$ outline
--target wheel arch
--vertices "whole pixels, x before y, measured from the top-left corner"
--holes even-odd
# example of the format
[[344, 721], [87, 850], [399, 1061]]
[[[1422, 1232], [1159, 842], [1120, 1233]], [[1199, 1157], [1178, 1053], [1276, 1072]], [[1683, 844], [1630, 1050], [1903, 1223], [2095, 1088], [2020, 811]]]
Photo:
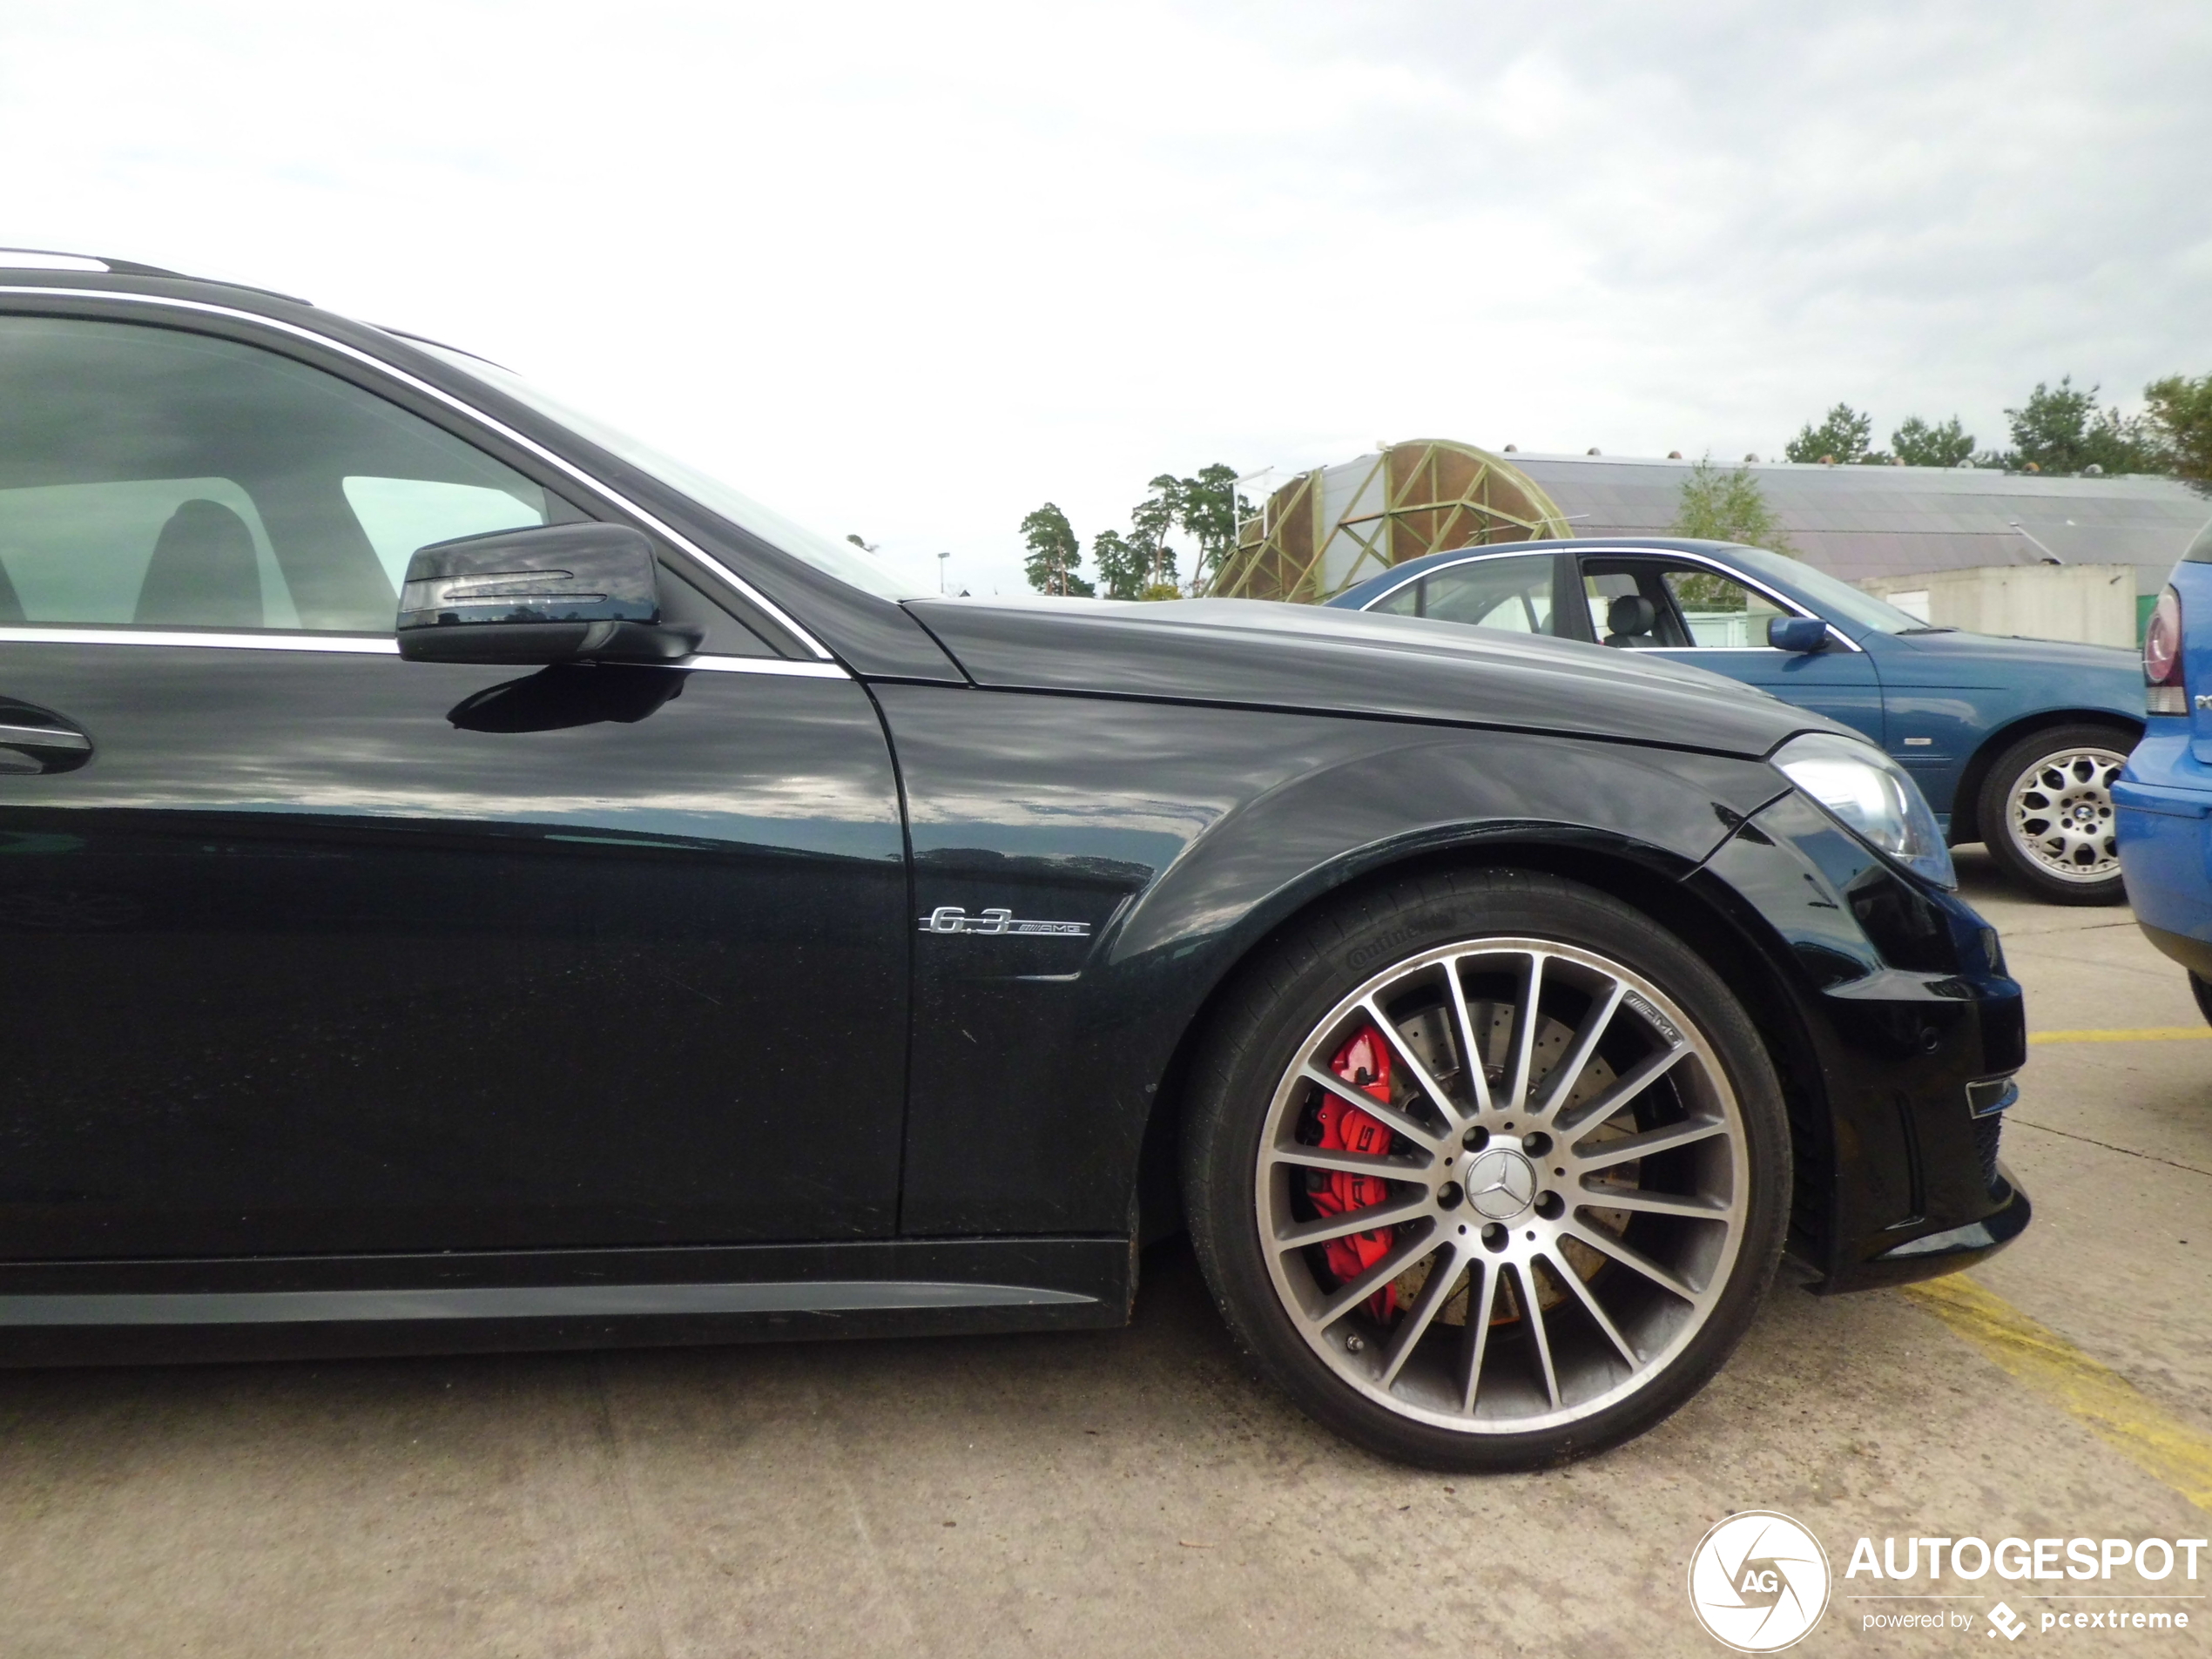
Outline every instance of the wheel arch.
[[1781, 1080], [1792, 1130], [1794, 1177], [1790, 1235], [1791, 1251], [1813, 1263], [1825, 1260], [1834, 1170], [1833, 1125], [1815, 1045], [1800, 1011], [1783, 986], [1790, 969], [1707, 885], [1688, 880], [1697, 867], [1662, 849], [1583, 829], [1516, 827], [1475, 830], [1446, 842], [1399, 847], [1352, 860], [1302, 883], [1256, 926], [1192, 1012], [1163, 1071], [1142, 1136], [1136, 1185], [1138, 1241], [1147, 1244], [1181, 1230], [1184, 1224], [1179, 1170], [1186, 1082], [1193, 1057], [1243, 979], [1276, 941], [1319, 911], [1375, 887], [1430, 872], [1509, 867], [1554, 875], [1595, 888], [1668, 929], [1695, 950], [1749, 1012]]
[[2026, 713], [1993, 730], [1981, 740], [1961, 770], [1951, 813], [1949, 840], [1955, 845], [1982, 840], [1984, 833], [1979, 824], [1979, 796], [1994, 759], [2013, 743], [2036, 732], [2073, 724], [2101, 724], [2128, 731], [2139, 741], [2145, 728], [2144, 719], [2107, 708], [2064, 707]]

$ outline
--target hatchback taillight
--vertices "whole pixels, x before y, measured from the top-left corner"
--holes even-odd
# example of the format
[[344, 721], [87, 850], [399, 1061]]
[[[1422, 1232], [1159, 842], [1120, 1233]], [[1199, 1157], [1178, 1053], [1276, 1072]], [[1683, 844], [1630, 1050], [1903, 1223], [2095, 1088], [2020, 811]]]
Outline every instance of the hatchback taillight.
[[2147, 628], [2142, 651], [2148, 712], [2155, 714], [2185, 714], [2188, 711], [2182, 659], [2182, 619], [2180, 595], [2170, 584], [2161, 595]]

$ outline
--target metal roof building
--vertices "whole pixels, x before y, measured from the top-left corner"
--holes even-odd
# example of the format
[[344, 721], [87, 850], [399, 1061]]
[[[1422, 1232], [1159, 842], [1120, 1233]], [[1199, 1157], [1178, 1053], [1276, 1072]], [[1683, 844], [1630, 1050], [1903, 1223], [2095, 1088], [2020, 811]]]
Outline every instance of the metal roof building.
[[[2154, 476], [2046, 477], [1984, 469], [1776, 463], [1748, 466], [1797, 550], [1816, 566], [1846, 580], [2043, 561], [2134, 565], [2139, 595], [2155, 595], [2188, 543], [2212, 516], [2212, 501], [2177, 481]], [[1689, 461], [1513, 453], [1511, 462], [1551, 496], [1577, 536], [1665, 533], [1676, 517]]]

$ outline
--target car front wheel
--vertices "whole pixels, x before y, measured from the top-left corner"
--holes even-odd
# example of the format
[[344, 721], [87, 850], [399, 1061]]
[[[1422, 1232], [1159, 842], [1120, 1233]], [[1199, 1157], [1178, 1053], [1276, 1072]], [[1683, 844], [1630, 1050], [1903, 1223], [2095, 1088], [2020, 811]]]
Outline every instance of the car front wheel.
[[1541, 1467], [1599, 1450], [1647, 1429], [1687, 1400], [1716, 1370], [1747, 1328], [1779, 1258], [1791, 1177], [1787, 1119], [1772, 1067], [1745, 1013], [1715, 974], [1678, 939], [1598, 891], [1544, 874], [1484, 870], [1412, 880], [1331, 910], [1287, 938], [1238, 990], [1199, 1064], [1185, 1143], [1185, 1189], [1198, 1259], [1230, 1324], [1260, 1369], [1316, 1419], [1380, 1454], [1440, 1469], [1507, 1470]]
[[1984, 781], [1977, 811], [1987, 848], [2017, 882], [2047, 900], [2074, 905], [2121, 903], [2125, 896], [2116, 844], [2116, 820], [2110, 790], [2135, 741], [2133, 733], [2108, 725], [2082, 723], [2037, 732], [2010, 745], [1996, 758]]

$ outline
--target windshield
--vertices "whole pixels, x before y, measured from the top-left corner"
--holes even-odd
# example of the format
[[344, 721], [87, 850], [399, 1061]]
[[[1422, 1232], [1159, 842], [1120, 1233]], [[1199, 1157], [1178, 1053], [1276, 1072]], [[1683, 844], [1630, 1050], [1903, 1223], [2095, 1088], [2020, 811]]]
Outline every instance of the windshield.
[[1728, 556], [1751, 570], [1797, 588], [1817, 606], [1858, 625], [1891, 634], [1934, 631], [1926, 622], [1846, 583], [1803, 561], [1763, 549], [1737, 545], [1730, 548]]
[[2184, 554], [2184, 561], [2212, 563], [2212, 524], [2208, 524], [2204, 530], [2201, 532]]
[[503, 368], [460, 351], [410, 336], [408, 343], [489, 384], [786, 552], [851, 585], [894, 602], [925, 597], [857, 548], [795, 523], [727, 484], [546, 394]]

